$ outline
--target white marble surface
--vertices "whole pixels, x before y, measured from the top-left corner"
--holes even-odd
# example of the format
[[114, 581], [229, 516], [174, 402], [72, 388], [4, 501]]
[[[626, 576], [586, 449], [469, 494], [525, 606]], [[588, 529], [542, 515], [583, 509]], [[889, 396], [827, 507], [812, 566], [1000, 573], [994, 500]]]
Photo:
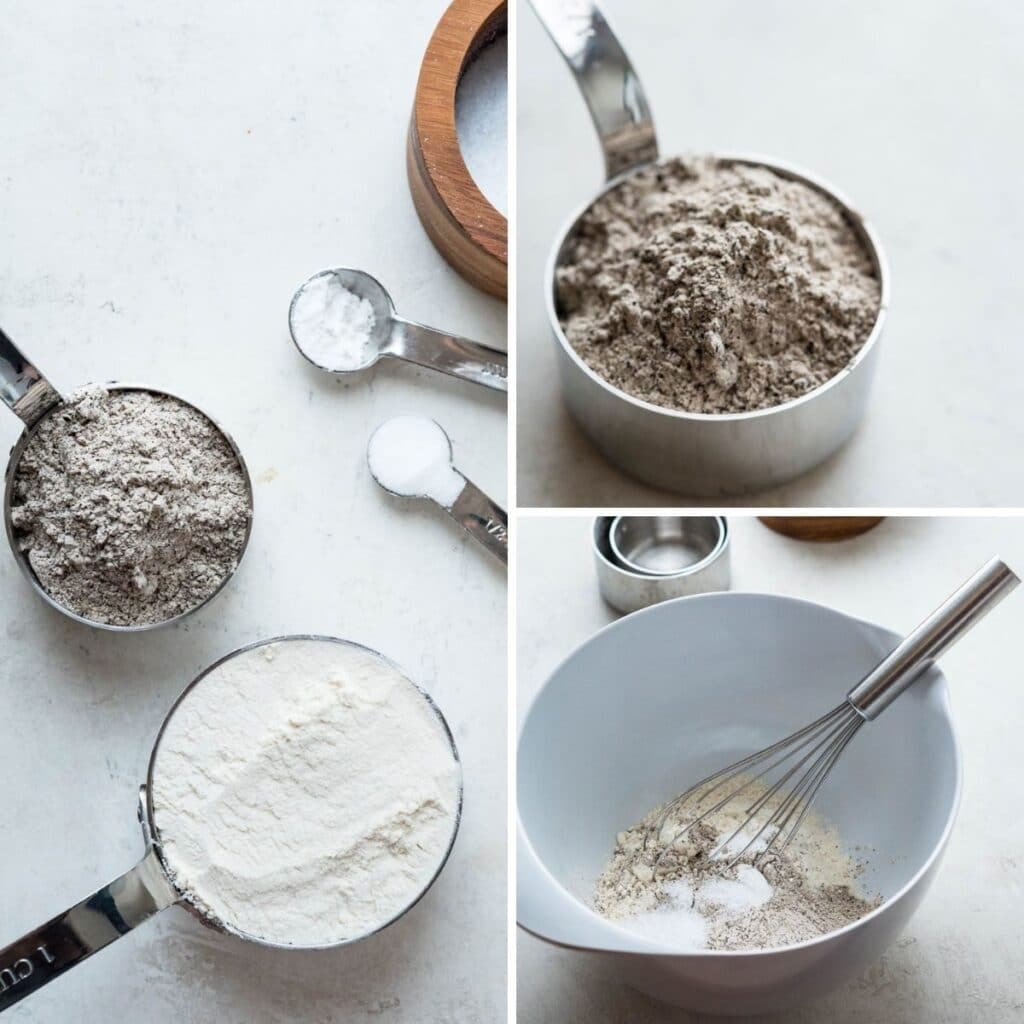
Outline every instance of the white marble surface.
[[[458, 464], [499, 501], [506, 500], [505, 409], [502, 397], [410, 367], [391, 365], [344, 383], [313, 370], [290, 346], [285, 319], [291, 292], [311, 271], [346, 264], [370, 270], [387, 285], [403, 315], [503, 345], [506, 307], [472, 290], [446, 266], [423, 234], [409, 198], [404, 166], [405, 136], [420, 58], [445, 3], [386, 0], [363, 6], [302, 0], [288, 5], [184, 2], [144, 7], [119, 0], [41, 4], [10, 0], [0, 45], [0, 91], [7, 98], [0, 192], [0, 322], [62, 389], [95, 379], [140, 380], [183, 393], [221, 419], [245, 453], [255, 482], [256, 518], [251, 548], [229, 589], [201, 613], [176, 628], [138, 636], [111, 636], [66, 622], [34, 596], [5, 552], [0, 559], [0, 617], [4, 624], [0, 769], [8, 798], [0, 832], [0, 946], [129, 868], [141, 851], [135, 801], [158, 725], [177, 692], [206, 664], [244, 642], [292, 631], [324, 632], [357, 639], [394, 657], [435, 696], [451, 722], [466, 767], [465, 817], [452, 859], [433, 891], [406, 918], [378, 937], [337, 953], [280, 954], [208, 933], [179, 910], [170, 910], [19, 1005], [3, 1019], [13, 1022], [354, 1022], [475, 1024], [505, 1019], [505, 573], [435, 509], [392, 499], [375, 487], [365, 467], [364, 445], [375, 424], [405, 411], [436, 417], [452, 435]], [[0, 417], [0, 446], [13, 444], [19, 425], [5, 410]]]
[[[815, 1004], [787, 1015], [746, 1019], [805, 1024], [959, 1024], [968, 1021], [1009, 1024], [1024, 1017], [1024, 1000], [1019, 983], [1024, 967], [1019, 931], [1024, 902], [1021, 872], [1024, 824], [1020, 816], [1019, 727], [1024, 711], [1018, 642], [1024, 617], [1024, 590], [1018, 590], [943, 659], [965, 762], [965, 791], [959, 819], [935, 885], [901, 939], [861, 978]], [[1024, 523], [1019, 519], [891, 518], [860, 538], [832, 545], [800, 543], [774, 534], [755, 520], [731, 517], [733, 589], [779, 593], [810, 599], [900, 631], [907, 631], [986, 559], [998, 554], [1019, 572], [1024, 564]], [[616, 616], [598, 597], [589, 546], [590, 518], [521, 517], [518, 529], [517, 617], [518, 709], [520, 717], [547, 676], [576, 646]], [[670, 1008], [607, 979], [578, 957], [518, 932], [518, 1018], [521, 1024], [559, 1024], [583, 1020], [591, 1024], [676, 1024], [718, 1021]]]
[[[892, 265], [893, 295], [869, 417], [851, 443], [823, 467], [788, 485], [732, 502], [739, 505], [922, 507], [1024, 505], [1024, 475], [1019, 458], [1024, 426], [1018, 410], [1024, 351], [1019, 342], [1022, 298], [1017, 257], [1024, 226], [1024, 196], [1017, 184], [1023, 149], [1017, 102], [1024, 84], [1024, 7], [1010, 0], [887, 3], [883, 0], [765, 0], [754, 5], [738, 0], [603, 0], [603, 6], [638, 70], [653, 108], [662, 152], [747, 151], [777, 156], [821, 174], [850, 196], [878, 228]], [[601, 160], [589, 118], [570, 74], [525, 3], [520, 8], [518, 50], [518, 501], [521, 506], [638, 507], [681, 504], [679, 498], [636, 483], [604, 462], [566, 414], [559, 398], [553, 345], [542, 303], [544, 264], [552, 241], [572, 210], [591, 197], [601, 181]]]

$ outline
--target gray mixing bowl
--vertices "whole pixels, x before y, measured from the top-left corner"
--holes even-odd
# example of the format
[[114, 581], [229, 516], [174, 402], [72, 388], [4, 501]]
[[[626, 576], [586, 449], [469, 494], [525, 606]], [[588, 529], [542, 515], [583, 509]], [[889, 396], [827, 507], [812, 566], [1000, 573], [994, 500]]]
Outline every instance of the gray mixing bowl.
[[933, 666], [879, 719], [866, 725], [848, 749], [820, 794], [816, 807], [837, 825], [846, 845], [874, 850], [862, 882], [866, 891], [883, 896], [883, 905], [850, 926], [808, 942], [766, 951], [722, 952], [668, 948], [613, 924], [589, 909], [590, 893], [613, 850], [615, 835], [696, 780], [777, 739], [830, 709], [900, 638], [892, 632], [813, 603], [770, 595], [722, 593], [678, 599], [651, 607], [609, 625], [577, 649], [553, 673], [530, 708], [521, 731], [518, 750], [518, 919], [521, 927], [548, 942], [602, 959], [605, 969], [654, 996], [683, 1007], [711, 1013], [746, 1014], [776, 1010], [811, 1000], [864, 971], [898, 935], [926, 894], [952, 829], [961, 793], [961, 762], [943, 674]]

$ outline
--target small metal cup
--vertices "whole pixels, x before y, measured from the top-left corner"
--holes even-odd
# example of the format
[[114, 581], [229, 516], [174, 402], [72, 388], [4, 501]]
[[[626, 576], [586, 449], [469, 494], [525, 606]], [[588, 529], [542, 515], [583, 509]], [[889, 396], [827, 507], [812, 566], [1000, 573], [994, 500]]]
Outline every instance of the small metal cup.
[[726, 532], [723, 528], [724, 519], [719, 517], [645, 516], [618, 516], [613, 519], [609, 531], [609, 543], [612, 551], [621, 566], [629, 571], [648, 576], [667, 576], [696, 571], [708, 560], [715, 557], [726, 538]]
[[239, 448], [231, 436], [214, 418], [194, 404], [170, 392], [140, 384], [111, 382], [101, 385], [109, 391], [143, 391], [170, 398], [193, 409], [214, 425], [235, 456], [245, 481], [249, 516], [245, 534], [235, 567], [206, 598], [180, 614], [159, 622], [134, 625], [116, 625], [85, 618], [60, 603], [45, 590], [31, 566], [26, 553], [19, 546], [11, 518], [14, 481], [21, 456], [46, 417], [58, 409], [63, 401], [59, 393], [0, 330], [0, 397], [24, 422], [25, 430], [11, 451], [6, 470], [3, 509], [5, 531], [16, 562], [23, 575], [45, 602], [76, 622], [114, 632], [140, 632], [162, 627], [177, 622], [201, 608], [218, 595], [237, 570], [246, 551], [251, 535], [254, 504], [253, 488], [248, 468]]
[[[713, 591], [728, 590], [730, 583], [729, 532], [726, 517], [602, 517], [594, 519], [593, 546], [600, 593], [609, 606], [625, 614], [674, 598]], [[691, 554], [689, 562], [683, 556], [688, 549]], [[677, 560], [669, 572], [671, 558]]]
[[[180, 903], [206, 926], [265, 947], [285, 950], [334, 949], [356, 943], [390, 926], [412, 908], [431, 887], [448, 861], [460, 824], [463, 792], [460, 759], [449, 725], [432, 698], [389, 659], [372, 649], [346, 640], [315, 635], [289, 635], [242, 646], [214, 663], [192, 680], [168, 711], [155, 741], [149, 763], [146, 784], [140, 787], [139, 816], [145, 844], [145, 855], [136, 866], [83, 901], [0, 951], [0, 1013], [166, 908]], [[390, 919], [369, 932], [322, 946], [296, 946], [270, 942], [213, 919], [175, 887], [161, 850], [152, 801], [154, 768], [160, 741], [174, 713], [195, 686], [226, 661], [260, 646], [296, 640], [330, 642], [358, 648], [382, 660], [415, 686], [438, 719], [448, 739], [455, 763], [460, 769], [458, 801], [450, 842], [434, 874], [409, 903]]]

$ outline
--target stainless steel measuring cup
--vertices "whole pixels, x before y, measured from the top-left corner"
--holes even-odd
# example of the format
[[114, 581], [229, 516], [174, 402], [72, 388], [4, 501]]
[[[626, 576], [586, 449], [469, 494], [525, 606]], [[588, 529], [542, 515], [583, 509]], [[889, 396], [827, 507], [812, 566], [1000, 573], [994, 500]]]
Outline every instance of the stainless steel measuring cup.
[[613, 518], [609, 533], [610, 548], [624, 569], [648, 576], [669, 576], [686, 571], [694, 572], [719, 552], [720, 547], [726, 542], [727, 534], [724, 517], [707, 516], [620, 516]]
[[[728, 590], [730, 585], [730, 531], [725, 517], [625, 517], [598, 516], [593, 522], [592, 543], [599, 593], [612, 608], [626, 614], [675, 598], [709, 592]], [[656, 548], [663, 544], [666, 549], [657, 553]], [[675, 563], [669, 572], [669, 562]], [[692, 550], [688, 559], [686, 549]]]
[[198, 610], [218, 595], [233, 575], [245, 554], [251, 534], [254, 503], [252, 483], [246, 463], [235, 441], [215, 419], [199, 407], [175, 394], [146, 385], [127, 383], [107, 383], [102, 386], [109, 391], [142, 391], [170, 398], [195, 410], [215, 427], [236, 457], [245, 482], [249, 516], [245, 535], [235, 568], [227, 574], [216, 589], [199, 603], [176, 616], [159, 622], [125, 626], [106, 623], [82, 617], [53, 598], [40, 583], [25, 553], [18, 544], [11, 517], [14, 482], [19, 461], [25, 449], [46, 417], [63, 403], [62, 397], [35, 366], [0, 329], [0, 397], [24, 423], [25, 429], [11, 452], [6, 469], [3, 510], [5, 530], [13, 554], [21, 572], [44, 601], [75, 621], [101, 629], [117, 632], [140, 632], [171, 624]]
[[[396, 358], [451, 375], [494, 390], [507, 392], [507, 355], [499, 350], [402, 318], [396, 312], [389, 293], [374, 277], [362, 271], [349, 268], [335, 268], [321, 271], [305, 281], [293, 296], [289, 309], [289, 330], [296, 348], [312, 364], [331, 373], [359, 372], [372, 366], [381, 358]], [[374, 319], [371, 341], [373, 353], [363, 364], [349, 368], [330, 367], [319, 363], [307, 353], [303, 345], [301, 328], [297, 328], [294, 315], [297, 303], [305, 289], [313, 282], [330, 276], [344, 289], [367, 301], [373, 309]]]
[[778, 485], [806, 472], [836, 452], [852, 435], [865, 413], [889, 299], [889, 271], [878, 236], [863, 216], [829, 183], [789, 164], [752, 154], [713, 154], [717, 160], [766, 168], [783, 177], [798, 181], [823, 194], [841, 209], [868, 252], [880, 284], [880, 304], [875, 324], [860, 351], [839, 373], [817, 388], [783, 405], [744, 413], [700, 414], [673, 410], [645, 402], [614, 388], [586, 365], [569, 343], [561, 327], [554, 273], [569, 255], [581, 216], [601, 197], [637, 171], [660, 161], [653, 119], [637, 73], [593, 0], [530, 0], [535, 12], [571, 69], [592, 116], [605, 158], [605, 184], [595, 197], [576, 212], [556, 238], [545, 269], [545, 302], [556, 349], [562, 393], [570, 414], [608, 460], [641, 481], [673, 491], [702, 496], [745, 493]]
[[367, 449], [367, 459], [371, 474], [382, 489], [398, 497], [417, 498], [432, 501], [445, 512], [488, 552], [506, 565], [508, 560], [508, 521], [506, 511], [496, 504], [490, 497], [452, 465], [452, 447], [451, 440], [444, 428], [434, 420], [425, 421], [442, 434], [447, 445], [449, 469], [462, 481], [461, 488], [450, 504], [417, 489], [400, 490], [378, 477], [374, 469], [371, 453], [375, 440], [391, 421], [387, 421], [376, 429], [370, 439]]
[[[430, 888], [447, 862], [460, 824], [463, 791], [460, 758], [448, 723], [430, 696], [414, 682], [396, 664], [373, 649], [347, 640], [315, 635], [291, 635], [264, 640], [238, 648], [205, 669], [185, 689], [171, 707], [160, 728], [150, 757], [146, 783], [140, 789], [138, 812], [146, 853], [134, 867], [79, 903], [0, 950], [0, 1013], [166, 908], [180, 903], [209, 928], [267, 947], [279, 949], [335, 949], [358, 942], [388, 927], [411, 909]], [[230, 659], [261, 646], [298, 640], [318, 640], [355, 647], [383, 660], [415, 686], [443, 727], [460, 773], [458, 801], [451, 839], [434, 875], [406, 906], [386, 922], [361, 935], [318, 946], [295, 946], [271, 942], [213, 919], [175, 887], [163, 857], [153, 809], [153, 775], [160, 743], [172, 716], [190, 692], [212, 672]]]

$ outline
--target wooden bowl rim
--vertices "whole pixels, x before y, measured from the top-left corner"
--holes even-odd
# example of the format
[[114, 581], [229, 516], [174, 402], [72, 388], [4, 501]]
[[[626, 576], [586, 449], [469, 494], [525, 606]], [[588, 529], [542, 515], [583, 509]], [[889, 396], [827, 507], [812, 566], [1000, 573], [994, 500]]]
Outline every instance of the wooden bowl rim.
[[[455, 101], [458, 84], [466, 68], [503, 20], [507, 27], [507, 0], [453, 0], [436, 26], [425, 53], [418, 78], [414, 105], [416, 142], [428, 177], [453, 219], [477, 245], [503, 264], [507, 264], [507, 218], [496, 209], [481, 191], [467, 168], [460, 149], [455, 117]], [[446, 89], [442, 104], [430, 103], [427, 94], [438, 85], [429, 78], [428, 69], [440, 62], [443, 36], [454, 36], [462, 46], [463, 60], [451, 90]], [[470, 203], [479, 206], [480, 218], [465, 224], [454, 212], [464, 206], [467, 192]], [[432, 139], [433, 152], [428, 152], [423, 145], [424, 136]], [[447, 168], [442, 170], [434, 162], [439, 158]]]

